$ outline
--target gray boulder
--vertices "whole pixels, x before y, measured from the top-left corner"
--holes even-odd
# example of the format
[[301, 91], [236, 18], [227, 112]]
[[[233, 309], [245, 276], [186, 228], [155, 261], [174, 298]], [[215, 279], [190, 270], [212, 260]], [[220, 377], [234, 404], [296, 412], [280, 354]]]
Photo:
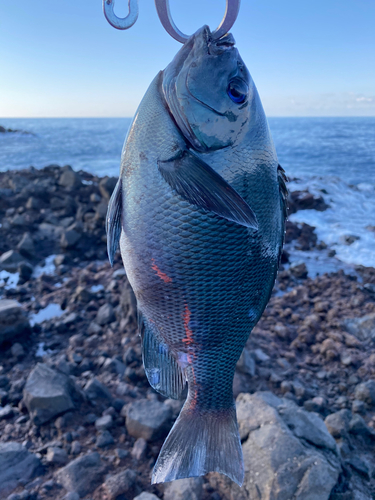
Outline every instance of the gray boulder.
[[22, 482], [26, 482], [34, 477], [39, 473], [42, 473], [42, 466], [40, 460], [32, 453], [20, 444], [15, 442], [8, 442], [6, 443], [0, 443], [0, 498], [4, 498], [8, 494]]
[[30, 325], [22, 306], [16, 300], [4, 300], [0, 300], [0, 345], [6, 341], [12, 341], [16, 337], [30, 332]]
[[164, 500], [201, 500], [203, 493], [203, 484], [204, 482], [202, 477], [193, 477], [191, 478], [181, 479], [168, 483], [166, 483], [164, 491]]
[[75, 408], [74, 400], [80, 400], [80, 393], [70, 378], [64, 374], [54, 370], [42, 363], [38, 363], [29, 375], [23, 393], [24, 402], [30, 414], [30, 417], [36, 425], [40, 425], [50, 420], [54, 417], [67, 411]]
[[246, 441], [243, 446], [245, 469], [245, 479], [242, 488], [225, 477], [215, 473], [210, 475], [211, 486], [225, 491], [226, 496], [232, 500], [246, 500], [254, 498], [265, 500], [327, 500], [338, 479], [341, 468], [334, 441], [328, 433], [318, 415], [306, 412], [287, 399], [281, 399], [268, 392], [251, 394], [240, 394], [237, 399], [237, 411], [240, 434]]
[[358, 384], [355, 389], [355, 396], [356, 400], [362, 401], [366, 403], [370, 406], [374, 406], [375, 404], [375, 380], [369, 380], [365, 382]]
[[67, 166], [63, 167], [63, 172], [59, 179], [59, 185], [64, 187], [68, 189], [74, 189], [80, 186], [82, 183], [80, 176], [75, 172], [74, 172], [70, 166]]
[[55, 476], [56, 480], [60, 484], [69, 492], [75, 492], [82, 497], [93, 491], [102, 481], [103, 476], [105, 472], [105, 467], [102, 465], [99, 453], [93, 452], [78, 458], [74, 460], [64, 467], [58, 470]]
[[133, 498], [136, 485], [137, 473], [130, 469], [125, 469], [127, 470], [122, 471], [117, 474], [109, 476], [104, 483], [103, 488], [106, 494], [106, 498], [109, 500], [114, 500], [121, 495], [125, 495], [127, 499], [133, 492], [132, 498]]
[[130, 404], [127, 408], [126, 419], [126, 426], [129, 434], [134, 437], [139, 438], [143, 438], [147, 441], [151, 441], [157, 439], [167, 432], [170, 426], [172, 415], [172, 411], [171, 407], [158, 401], [141, 400]]

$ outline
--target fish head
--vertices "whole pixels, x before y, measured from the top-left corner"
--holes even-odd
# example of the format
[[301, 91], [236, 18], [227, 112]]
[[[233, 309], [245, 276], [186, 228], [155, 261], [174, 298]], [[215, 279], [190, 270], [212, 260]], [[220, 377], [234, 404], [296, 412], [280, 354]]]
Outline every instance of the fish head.
[[235, 46], [235, 40], [231, 34], [227, 34], [215, 41], [208, 26], [204, 26], [190, 37], [163, 73], [162, 91], [167, 105], [178, 127], [193, 149], [202, 152], [224, 148], [241, 141], [248, 129], [251, 116], [256, 110], [256, 90], [248, 70]]

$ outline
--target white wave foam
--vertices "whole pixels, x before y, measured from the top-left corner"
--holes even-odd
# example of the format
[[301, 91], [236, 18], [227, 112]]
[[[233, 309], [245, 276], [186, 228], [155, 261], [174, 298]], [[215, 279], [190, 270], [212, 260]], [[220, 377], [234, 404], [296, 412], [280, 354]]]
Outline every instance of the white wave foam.
[[[292, 222], [304, 222], [315, 227], [318, 238], [334, 249], [339, 260], [348, 264], [357, 264], [366, 266], [375, 267], [375, 232], [370, 228], [375, 225], [375, 184], [373, 179], [369, 179], [369, 182], [363, 182], [355, 186], [346, 184], [340, 177], [314, 177], [309, 179], [295, 180], [288, 185], [290, 191], [307, 189], [311, 193], [317, 196], [322, 196], [330, 206], [326, 211], [322, 212], [314, 210], [303, 210], [289, 216]], [[345, 244], [348, 236], [359, 237], [351, 245]]]

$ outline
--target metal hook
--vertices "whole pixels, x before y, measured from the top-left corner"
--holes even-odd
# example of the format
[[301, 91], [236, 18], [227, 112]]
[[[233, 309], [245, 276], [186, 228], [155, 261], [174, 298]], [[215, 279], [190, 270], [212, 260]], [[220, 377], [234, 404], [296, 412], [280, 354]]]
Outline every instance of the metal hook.
[[[155, 0], [155, 4], [160, 21], [165, 29], [173, 38], [182, 43], [184, 43], [188, 40], [189, 36], [184, 34], [178, 29], [173, 20], [170, 11], [169, 4], [169, 0]], [[218, 28], [212, 32], [213, 39], [219, 39], [231, 29], [237, 18], [240, 7], [240, 0], [226, 0], [226, 12]]]
[[103, 0], [103, 11], [105, 16], [107, 20], [113, 27], [117, 29], [124, 30], [129, 28], [134, 25], [138, 17], [139, 10], [138, 7], [138, 0], [128, 0], [129, 14], [124, 18], [119, 18], [114, 12], [114, 8], [115, 0]]

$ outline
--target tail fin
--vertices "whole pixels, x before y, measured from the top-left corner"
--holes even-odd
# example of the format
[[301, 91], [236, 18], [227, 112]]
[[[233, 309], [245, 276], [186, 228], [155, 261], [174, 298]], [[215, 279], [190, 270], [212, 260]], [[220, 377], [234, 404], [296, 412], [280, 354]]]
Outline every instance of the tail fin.
[[225, 410], [217, 410], [201, 411], [197, 408], [192, 409], [188, 398], [179, 416], [164, 443], [153, 471], [152, 484], [171, 481], [177, 479], [201, 476], [209, 472], [215, 471], [226, 475], [241, 486], [244, 478], [244, 465], [241, 445], [236, 417], [235, 407]]

